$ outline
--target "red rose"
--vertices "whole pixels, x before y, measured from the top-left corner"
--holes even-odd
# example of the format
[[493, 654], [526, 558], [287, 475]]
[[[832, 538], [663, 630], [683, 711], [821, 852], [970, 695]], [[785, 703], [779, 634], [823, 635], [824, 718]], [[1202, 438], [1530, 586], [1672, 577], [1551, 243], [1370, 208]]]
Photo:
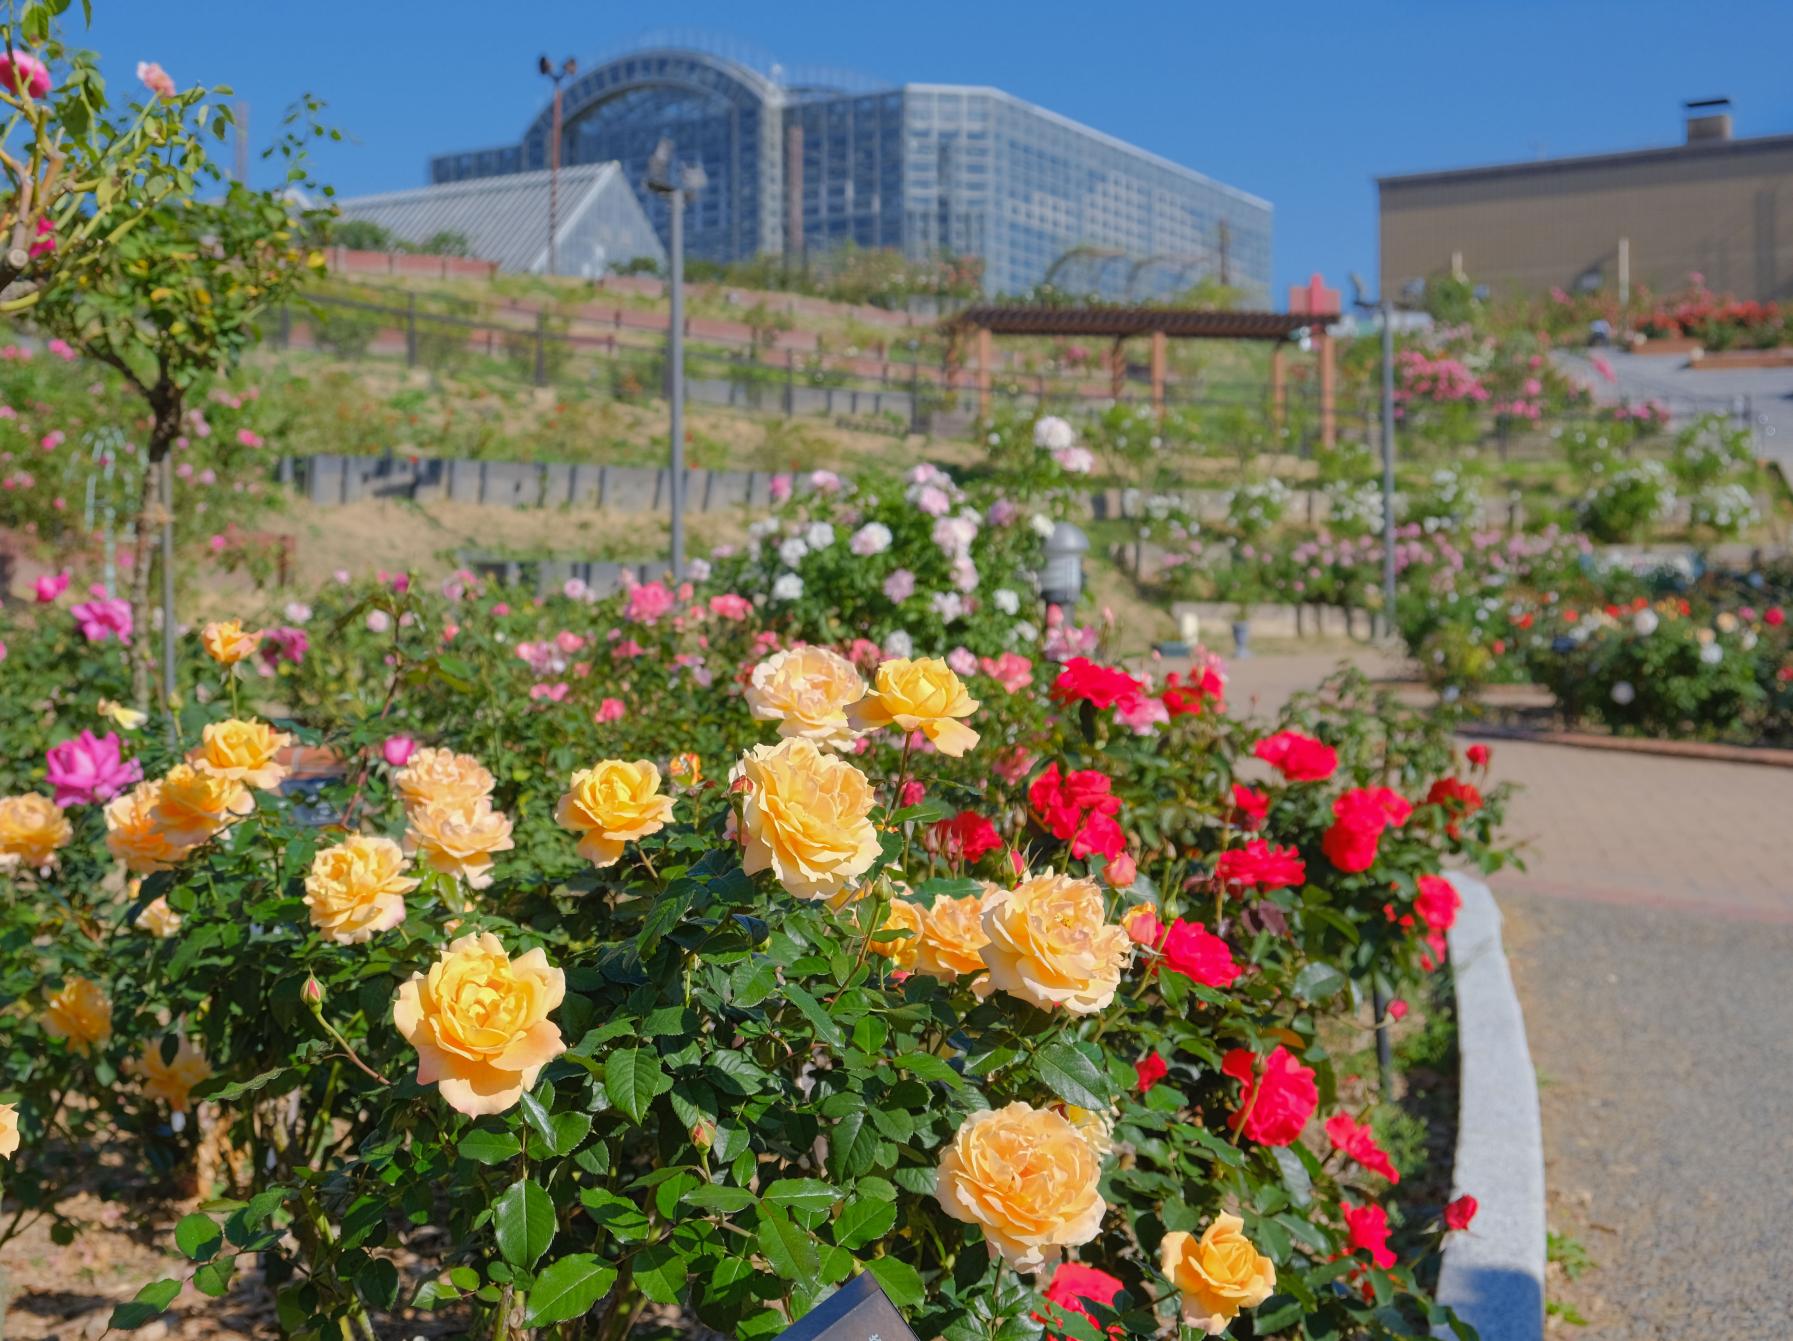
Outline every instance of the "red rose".
[[1415, 910], [1432, 931], [1441, 933], [1449, 930], [1454, 924], [1462, 900], [1454, 887], [1443, 876], [1423, 875], [1417, 879], [1418, 892], [1415, 899]]
[[1126, 844], [1125, 833], [1110, 814], [1092, 810], [1079, 825], [1071, 838], [1071, 855], [1080, 861], [1093, 853], [1102, 856], [1111, 863], [1123, 854]]
[[1168, 1065], [1158, 1053], [1153, 1053], [1136, 1062], [1137, 1089], [1142, 1094], [1148, 1091], [1168, 1074]]
[[1764, 621], [1771, 627], [1781, 627], [1785, 622], [1785, 613], [1782, 607], [1778, 606], [1768, 607], [1764, 614]]
[[1057, 764], [1053, 763], [1036, 778], [1029, 788], [1030, 804], [1045, 826], [1061, 841], [1070, 841], [1076, 836], [1086, 813], [1093, 812], [1111, 816], [1120, 810], [1120, 798], [1112, 794], [1110, 779], [1096, 770], [1078, 770], [1062, 776]]
[[1284, 730], [1259, 741], [1254, 750], [1256, 757], [1271, 765], [1287, 780], [1292, 782], [1324, 780], [1336, 770], [1337, 756], [1335, 749], [1299, 732]]
[[1464, 1195], [1448, 1203], [1444, 1209], [1443, 1218], [1447, 1230], [1456, 1231], [1467, 1230], [1479, 1209], [1479, 1203], [1474, 1196]]
[[1242, 848], [1222, 852], [1216, 862], [1215, 872], [1223, 887], [1237, 886], [1267, 890], [1300, 885], [1305, 880], [1305, 866], [1294, 847], [1276, 848], [1263, 839], [1253, 839]]
[[1328, 1119], [1324, 1125], [1325, 1132], [1332, 1146], [1366, 1169], [1387, 1179], [1391, 1184], [1399, 1182], [1399, 1174], [1386, 1152], [1380, 1148], [1368, 1123], [1358, 1123], [1347, 1114], [1339, 1113]]
[[[1043, 1297], [1056, 1308], [1081, 1315], [1094, 1327], [1097, 1321], [1086, 1305], [1094, 1304], [1111, 1309], [1117, 1295], [1123, 1287], [1119, 1279], [1101, 1270], [1071, 1261], [1064, 1261], [1058, 1265], [1051, 1281], [1043, 1292]], [[1109, 1328], [1110, 1335], [1118, 1339], [1124, 1335], [1124, 1329], [1118, 1323]], [[1055, 1319], [1034, 1312], [1034, 1320], [1050, 1326]]]
[[1486, 744], [1473, 744], [1466, 748], [1466, 759], [1473, 767], [1485, 769], [1489, 764], [1491, 756], [1491, 749]]
[[1221, 1072], [1241, 1082], [1240, 1106], [1228, 1119], [1229, 1125], [1254, 1141], [1271, 1146], [1287, 1146], [1296, 1141], [1319, 1103], [1314, 1070], [1302, 1065], [1280, 1044], [1265, 1059], [1259, 1075], [1256, 1055], [1245, 1049], [1231, 1050], [1223, 1059]]
[[1223, 697], [1224, 683], [1218, 672], [1209, 666], [1199, 670], [1191, 669], [1186, 679], [1173, 672], [1166, 677], [1166, 687], [1160, 697], [1170, 716], [1198, 715], [1211, 706], [1214, 711], [1224, 711]]
[[1480, 809], [1483, 803], [1482, 795], [1475, 786], [1456, 777], [1444, 777], [1434, 782], [1426, 797], [1426, 803], [1441, 806], [1454, 818], [1462, 818]]
[[1334, 801], [1335, 822], [1323, 835], [1322, 848], [1329, 861], [1342, 872], [1353, 873], [1367, 870], [1376, 860], [1380, 835], [1387, 826], [1399, 827], [1410, 817], [1413, 806], [1396, 792], [1386, 787], [1350, 789]]
[[1370, 1205], [1355, 1207], [1347, 1202], [1340, 1205], [1347, 1231], [1349, 1246], [1352, 1252], [1367, 1251], [1376, 1267], [1386, 1270], [1393, 1267], [1398, 1259], [1387, 1245], [1389, 1227], [1386, 1213], [1380, 1206]]
[[971, 810], [963, 810], [952, 818], [936, 822], [931, 829], [939, 851], [950, 860], [974, 863], [987, 853], [1001, 848], [1003, 844], [992, 822]]
[[1267, 817], [1270, 799], [1266, 793], [1236, 782], [1232, 788], [1234, 804], [1233, 825], [1242, 828], [1255, 828], [1264, 822]]
[[1100, 666], [1083, 657], [1075, 657], [1066, 662], [1051, 689], [1051, 697], [1060, 702], [1086, 701], [1099, 709], [1111, 708], [1117, 703], [1137, 698], [1144, 687], [1143, 682], [1119, 669]]
[[1388, 1002], [1386, 1010], [1389, 1019], [1397, 1022], [1403, 1019], [1408, 1012], [1409, 1006], [1403, 999], [1395, 998]]
[[1171, 926], [1161, 946], [1165, 966], [1204, 986], [1221, 989], [1228, 987], [1237, 979], [1241, 971], [1226, 941], [1208, 932], [1202, 924], [1178, 918]]

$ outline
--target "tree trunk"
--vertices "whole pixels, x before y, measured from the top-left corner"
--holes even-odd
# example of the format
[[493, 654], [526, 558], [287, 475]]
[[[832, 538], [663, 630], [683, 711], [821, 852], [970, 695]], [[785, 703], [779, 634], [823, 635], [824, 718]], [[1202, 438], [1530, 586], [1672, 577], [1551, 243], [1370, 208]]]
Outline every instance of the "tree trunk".
[[[149, 710], [154, 654], [150, 608], [150, 561], [163, 516], [159, 490], [162, 463], [179, 431], [182, 399], [178, 390], [159, 386], [151, 393], [152, 424], [140, 490], [130, 593], [133, 629], [132, 660], [132, 693], [137, 709]], [[164, 685], [163, 702], [171, 698], [174, 686]], [[173, 555], [163, 554], [162, 562], [171, 564]]]

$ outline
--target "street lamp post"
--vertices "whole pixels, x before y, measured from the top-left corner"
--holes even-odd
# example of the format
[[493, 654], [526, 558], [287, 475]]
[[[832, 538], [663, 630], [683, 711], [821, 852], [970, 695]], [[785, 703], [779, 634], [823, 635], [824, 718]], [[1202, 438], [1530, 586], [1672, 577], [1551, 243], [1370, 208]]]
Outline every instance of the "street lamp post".
[[673, 141], [662, 137], [648, 163], [646, 179], [647, 188], [669, 199], [669, 353], [667, 373], [667, 392], [669, 403], [670, 540], [672, 577], [676, 583], [683, 580], [685, 567], [684, 544], [684, 405], [683, 214], [686, 199], [704, 188], [708, 179], [701, 165], [675, 165]]
[[1365, 297], [1361, 278], [1354, 272], [1350, 277], [1354, 292], [1354, 306], [1360, 310], [1377, 312], [1381, 328], [1382, 392], [1381, 414], [1382, 438], [1383, 571], [1382, 575], [1383, 635], [1391, 637], [1394, 627], [1396, 576], [1395, 522], [1395, 421], [1393, 303], [1385, 292], [1378, 300]]
[[558, 178], [561, 156], [562, 122], [562, 82], [576, 72], [576, 61], [569, 56], [557, 69], [545, 54], [539, 58], [538, 67], [540, 73], [551, 80], [553, 86], [549, 164], [550, 181], [548, 219], [547, 272], [550, 276], [557, 273], [557, 248]]

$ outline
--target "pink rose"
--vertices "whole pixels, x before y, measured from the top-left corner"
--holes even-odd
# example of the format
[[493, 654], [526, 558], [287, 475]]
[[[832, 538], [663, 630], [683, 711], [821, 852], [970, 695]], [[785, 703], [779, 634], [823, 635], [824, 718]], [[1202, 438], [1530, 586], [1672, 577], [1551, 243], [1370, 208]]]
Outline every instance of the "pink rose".
[[388, 737], [382, 744], [382, 755], [386, 763], [395, 769], [404, 767], [409, 761], [417, 747], [416, 741], [407, 735], [400, 734]]
[[53, 575], [45, 575], [37, 578], [34, 587], [35, 600], [39, 603], [51, 603], [58, 599], [70, 584], [70, 574], [64, 570]]
[[163, 99], [173, 99], [177, 93], [173, 80], [157, 62], [140, 62], [136, 68], [137, 78], [148, 90]]
[[51, 80], [48, 68], [42, 60], [28, 52], [8, 51], [0, 55], [0, 84], [21, 97], [27, 93], [34, 99], [41, 99], [51, 91]]
[[84, 637], [91, 643], [102, 643], [116, 635], [121, 643], [130, 644], [133, 630], [132, 612], [129, 603], [121, 599], [101, 597], [72, 607], [71, 613], [76, 620]]
[[601, 724], [613, 722], [622, 718], [625, 714], [625, 706], [621, 700], [613, 697], [605, 697], [594, 714], [594, 722]]
[[122, 759], [121, 741], [115, 732], [99, 738], [90, 731], [83, 731], [80, 735], [50, 747], [45, 756], [47, 779], [53, 787], [55, 804], [61, 807], [109, 800], [142, 780], [141, 766], [137, 761]]

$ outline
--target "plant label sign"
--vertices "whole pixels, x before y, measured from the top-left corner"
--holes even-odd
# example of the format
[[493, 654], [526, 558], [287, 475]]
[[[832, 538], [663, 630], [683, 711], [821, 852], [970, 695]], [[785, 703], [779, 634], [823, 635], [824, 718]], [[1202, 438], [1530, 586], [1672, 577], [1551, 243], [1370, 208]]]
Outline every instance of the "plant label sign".
[[870, 1272], [855, 1277], [779, 1336], [775, 1341], [918, 1341]]

